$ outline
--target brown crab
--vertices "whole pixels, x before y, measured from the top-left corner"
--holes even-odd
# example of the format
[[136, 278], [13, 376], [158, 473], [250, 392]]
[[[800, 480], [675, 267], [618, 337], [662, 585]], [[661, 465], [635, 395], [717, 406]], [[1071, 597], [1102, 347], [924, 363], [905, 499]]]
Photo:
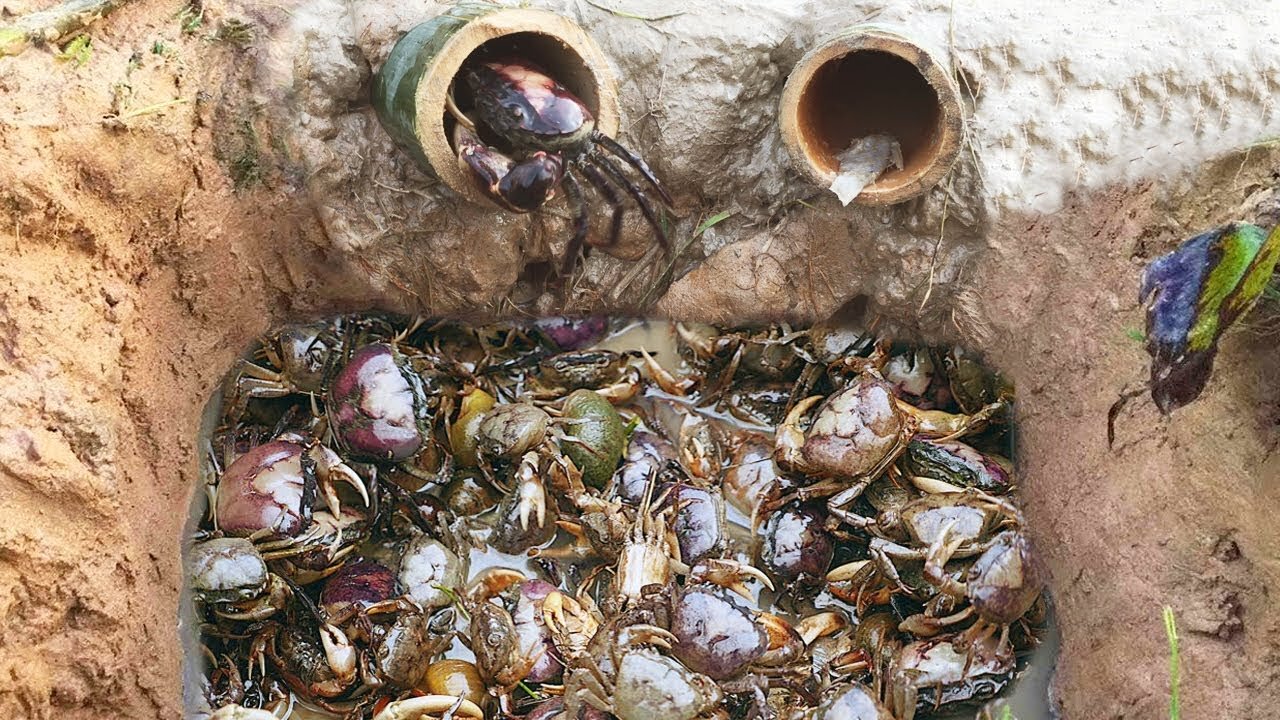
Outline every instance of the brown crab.
[[[619, 188], [631, 196], [653, 229], [662, 249], [669, 251], [670, 244], [658, 214], [642, 189], [622, 171], [610, 154], [635, 168], [669, 208], [673, 201], [643, 159], [597, 129], [594, 117], [581, 99], [537, 65], [523, 58], [507, 57], [476, 62], [462, 74], [472, 101], [468, 112], [462, 110], [451, 92], [448, 109], [457, 122], [452, 135], [460, 166], [482, 192], [500, 206], [512, 212], [527, 213], [540, 209], [562, 186], [574, 215], [574, 232], [560, 270], [561, 277], [569, 275], [584, 244], [614, 245], [619, 238], [625, 210]], [[590, 216], [578, 176], [582, 175], [613, 210], [609, 235], [601, 242], [588, 240]], [[487, 137], [509, 148], [514, 158], [488, 144]]]

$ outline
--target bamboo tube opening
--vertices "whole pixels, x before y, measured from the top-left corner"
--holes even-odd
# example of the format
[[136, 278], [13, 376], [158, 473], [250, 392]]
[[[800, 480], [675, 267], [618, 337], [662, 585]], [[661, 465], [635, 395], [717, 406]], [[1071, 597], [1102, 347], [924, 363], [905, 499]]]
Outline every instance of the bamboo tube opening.
[[[598, 130], [616, 136], [619, 125], [619, 109], [615, 76], [600, 48], [578, 25], [559, 15], [541, 10], [503, 9], [464, 19], [443, 16], [409, 32], [392, 52], [375, 87], [375, 101], [384, 124], [437, 178], [461, 195], [475, 202], [489, 203], [459, 167], [451, 136], [455, 121], [445, 106], [452, 86], [458, 106], [465, 111], [471, 106], [470, 92], [461, 76], [468, 64], [488, 58], [517, 56], [533, 61], [582, 100], [595, 117]], [[505, 151], [501, 138], [485, 136], [484, 140]]]
[[880, 30], [855, 28], [821, 44], [805, 55], [790, 74], [780, 104], [781, 131], [794, 165], [811, 180], [824, 186], [832, 184], [839, 171], [839, 156], [854, 140], [881, 132], [892, 136], [900, 143], [904, 167], [888, 169], [857, 196], [857, 203], [874, 205], [896, 203], [927, 191], [947, 173], [958, 155], [963, 129], [963, 120], [957, 87], [949, 73], [923, 48], [895, 34]]

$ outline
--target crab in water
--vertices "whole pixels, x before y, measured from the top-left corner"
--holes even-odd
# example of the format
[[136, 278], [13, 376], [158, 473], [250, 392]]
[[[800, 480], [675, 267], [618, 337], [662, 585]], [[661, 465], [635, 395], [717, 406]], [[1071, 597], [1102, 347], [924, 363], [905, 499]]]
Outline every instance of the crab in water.
[[999, 632], [997, 649], [1002, 651], [1008, 647], [1010, 626], [1027, 614], [1039, 598], [1047, 580], [1047, 572], [1034, 552], [1028, 538], [1018, 530], [1006, 530], [992, 539], [968, 570], [964, 580], [957, 580], [946, 573], [945, 566], [964, 540], [950, 538], [956, 522], [951, 520], [941, 531], [927, 553], [924, 567], [926, 579], [944, 594], [969, 603], [964, 609], [947, 617], [937, 617], [921, 614], [906, 618], [900, 628], [921, 637], [929, 637], [948, 627], [972, 619], [976, 620], [969, 628], [957, 636], [953, 642], [958, 648], [974, 647]]
[[[633, 198], [653, 230], [660, 245], [668, 252], [671, 246], [653, 204], [635, 181], [628, 177], [610, 154], [635, 168], [669, 208], [674, 203], [643, 159], [597, 129], [595, 118], [583, 101], [537, 65], [525, 59], [506, 57], [474, 62], [462, 75], [473, 101], [469, 113], [460, 109], [451, 91], [447, 108], [456, 121], [452, 141], [463, 173], [471, 177], [480, 191], [504, 209], [521, 214], [536, 211], [555, 196], [557, 188], [562, 187], [574, 216], [574, 231], [559, 273], [563, 278], [571, 272], [585, 243], [612, 246], [620, 236], [625, 209], [619, 187]], [[611, 227], [605, 241], [588, 241], [589, 212], [577, 174], [585, 178], [612, 209]], [[509, 146], [514, 158], [489, 145], [483, 137], [489, 136]]]
[[660, 652], [671, 648], [676, 639], [667, 630], [648, 624], [628, 624], [619, 617], [607, 627], [600, 628], [590, 650], [576, 658], [564, 686], [565, 718], [577, 718], [581, 709], [592, 708], [609, 713], [622, 720], [645, 720], [659, 717], [677, 720], [691, 720], [717, 708], [725, 697], [714, 679], [688, 669], [678, 660]]
[[[873, 369], [866, 369], [849, 384], [826, 398], [817, 395], [806, 398], [795, 405], [777, 431], [774, 458], [780, 468], [822, 479], [790, 495], [771, 500], [765, 509], [773, 509], [790, 500], [828, 497], [828, 509], [834, 516], [858, 526], [865, 525], [847, 509], [888, 467], [904, 454], [913, 438], [950, 440], [981, 429], [1008, 409], [1004, 401], [995, 402], [970, 415], [921, 410], [895, 397], [892, 386]], [[800, 429], [802, 420], [816, 404], [818, 408], [807, 430]]]
[[240, 418], [250, 400], [287, 397], [295, 393], [308, 395], [312, 401], [313, 414], [320, 415], [314, 399], [322, 393], [337, 355], [334, 351], [341, 343], [332, 324], [313, 323], [287, 326], [263, 339], [262, 345], [253, 360], [241, 359], [227, 379], [226, 394], [230, 401], [227, 417]]

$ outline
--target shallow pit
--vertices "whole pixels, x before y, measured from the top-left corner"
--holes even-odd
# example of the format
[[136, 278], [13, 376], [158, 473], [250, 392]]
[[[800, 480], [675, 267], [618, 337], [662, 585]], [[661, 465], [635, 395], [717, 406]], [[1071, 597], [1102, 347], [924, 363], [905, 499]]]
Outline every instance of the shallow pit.
[[781, 130], [795, 166], [811, 180], [825, 187], [831, 184], [839, 169], [838, 156], [856, 139], [879, 133], [891, 134], [901, 145], [903, 168], [890, 168], [855, 198], [860, 204], [891, 204], [919, 195], [934, 185], [947, 173], [958, 155], [963, 123], [956, 85], [946, 69], [925, 49], [902, 36], [878, 30], [854, 28], [811, 49], [794, 67], [779, 104]]
[[[619, 514], [641, 523], [650, 502], [681, 531], [670, 539], [672, 554], [724, 559], [763, 569], [776, 591], [749, 580], [748, 606], [797, 624], [816, 613], [836, 612], [846, 619], [821, 652], [842, 652], [839, 640], [872, 613], [893, 616], [895, 624], [932, 607], [925, 595], [898, 595], [889, 579], [866, 570], [874, 566], [866, 543], [873, 536], [835, 521], [822, 500], [783, 500], [762, 510], [777, 482], [780, 494], [816, 482], [818, 469], [798, 465], [786, 471], [774, 434], [796, 397], [832, 396], [857, 387], [864, 412], [885, 413], [874, 408], [891, 397], [914, 408], [982, 413], [998, 405], [966, 438], [960, 452], [944, 451], [947, 440], [912, 442], [890, 472], [874, 471], [878, 491], [869, 491], [845, 508], [858, 517], [883, 523], [941, 509], [971, 526], [975, 517], [950, 503], [935, 506], [939, 493], [959, 492], [959, 484], [1003, 497], [1015, 487], [1010, 386], [972, 355], [896, 343], [882, 360], [870, 335], [847, 328], [718, 328], [670, 323], [597, 319], [539, 326], [509, 323], [474, 329], [458, 323], [413, 321], [385, 316], [352, 316], [274, 335], [269, 349], [253, 348], [223, 391], [254, 389], [258, 396], [216, 395], [207, 407], [199, 446], [203, 480], [218, 493], [216, 518], [204, 493], [196, 493], [189, 530], [188, 560], [208, 557], [207, 543], [254, 544], [266, 565], [293, 587], [279, 609], [256, 618], [233, 617], [262, 607], [263, 590], [232, 600], [188, 595], [185, 615], [189, 717], [201, 718], [201, 701], [290, 708], [296, 718], [375, 717], [384, 702], [404, 699], [414, 690], [431, 693], [430, 680], [417, 680], [433, 657], [482, 664], [471, 619], [479, 612], [475, 604], [430, 632], [439, 640], [406, 678], [379, 689], [353, 681], [330, 699], [295, 700], [304, 692], [283, 662], [291, 661], [282, 639], [319, 633], [319, 618], [342, 630], [360, 652], [361, 662], [381, 662], [385, 645], [417, 618], [453, 613], [458, 597], [472, 596], [483, 570], [509, 568], [608, 609], [622, 591], [610, 582], [612, 563], [587, 555], [565, 555], [575, 540], [554, 518], [587, 524], [586, 510], [554, 479], [559, 453], [580, 464], [591, 498], [617, 501]], [[483, 424], [472, 424], [512, 406], [546, 407], [569, 421], [559, 430], [574, 435], [582, 422], [561, 402], [571, 387], [597, 388], [623, 416], [615, 422], [638, 433], [666, 437], [668, 461], [653, 460], [647, 490], [626, 479], [635, 449], [574, 454], [578, 446], [550, 433], [537, 455], [550, 504], [550, 535], [514, 530], [515, 456], [492, 455], [489, 485], [484, 465], [470, 467], [458, 437], [493, 437]], [[969, 718], [980, 703], [996, 713], [1012, 702], [1020, 717], [1039, 717], [1056, 644], [1047, 595], [1038, 581], [1003, 651], [989, 635], [973, 678], [948, 685], [939, 713], [928, 710], [939, 690], [933, 684], [920, 686], [921, 718]], [[233, 458], [260, 457], [255, 448], [271, 445], [281, 458], [282, 431], [305, 433], [340, 456], [365, 482], [374, 501], [362, 507], [359, 495], [340, 487], [343, 517], [352, 519], [340, 538], [329, 538], [322, 518], [328, 507], [312, 481], [299, 502], [276, 492], [280, 465], [245, 480], [244, 465]], [[421, 438], [418, 451], [371, 460], [362, 434], [352, 434], [342, 411], [357, 397], [342, 390], [352, 378], [419, 377], [426, 397], [415, 426]], [[437, 605], [398, 609], [392, 615], [346, 615], [342, 605], [333, 605], [332, 584], [345, 571], [372, 565], [397, 577], [384, 594], [427, 602], [418, 596], [426, 588], [446, 587]], [[460, 575], [414, 588], [405, 559], [425, 537], [469, 539], [456, 544]], [[234, 498], [251, 495], [302, 523], [297, 530], [238, 525], [246, 510]], [[231, 668], [247, 668], [255, 638], [268, 643], [266, 682], [225, 683]], [[669, 587], [673, 604], [690, 593], [730, 597], [687, 570], [672, 571]], [[794, 533], [795, 517], [824, 517], [800, 533], [831, 534], [796, 561], [783, 546]], [[893, 657], [934, 652], [965, 627], [950, 627], [936, 643], [900, 631]], [[545, 701], [554, 696], [562, 677], [553, 675], [526, 682], [524, 694]], [[390, 401], [389, 386], [361, 385], [360, 408]], [[910, 584], [922, 589], [919, 557], [893, 561]], [[846, 680], [823, 669], [814, 680], [832, 692], [843, 692]], [[963, 656], [941, 653], [930, 663], [965, 674]], [[382, 356], [402, 357], [391, 366], [365, 363], [373, 342]], [[816, 433], [823, 406], [808, 411], [798, 427]], [[682, 663], [708, 662], [677, 648], [663, 656]], [[511, 699], [520, 714], [541, 704], [517, 692]], [[839, 579], [826, 574], [849, 563], [861, 563], [856, 575]], [[719, 542], [698, 543], [709, 524], [719, 523]], [[471, 405], [478, 387], [493, 393], [486, 407]], [[803, 652], [794, 670], [806, 672], [816, 644]], [[224, 663], [221, 674], [213, 670], [201, 644]], [[860, 374], [866, 361], [883, 368], [884, 376]], [[1021, 513], [1000, 516], [1021, 532]], [[634, 447], [638, 437], [628, 430], [619, 449]], [[613, 456], [612, 465], [589, 470], [601, 455]], [[740, 695], [727, 706], [737, 713], [750, 698]], [[270, 382], [281, 377], [301, 384], [277, 389]], [[656, 367], [644, 361], [641, 347], [662, 360]], [[516, 603], [534, 590], [521, 589], [503, 602]], [[493, 697], [476, 704], [496, 713]], [[1000, 526], [974, 540], [995, 538]], [[314, 661], [319, 643], [307, 639]], [[956, 609], [940, 606], [938, 618]]]

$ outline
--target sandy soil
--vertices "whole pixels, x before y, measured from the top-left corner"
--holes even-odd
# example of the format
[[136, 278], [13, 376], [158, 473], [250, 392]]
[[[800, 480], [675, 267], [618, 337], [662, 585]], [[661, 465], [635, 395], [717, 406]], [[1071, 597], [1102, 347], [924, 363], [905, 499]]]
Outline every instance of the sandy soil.
[[994, 271], [981, 291], [992, 320], [997, 352], [1019, 381], [1020, 456], [1029, 522], [1050, 567], [1064, 635], [1056, 686], [1064, 718], [1167, 718], [1168, 655], [1160, 617], [1162, 605], [1172, 605], [1181, 624], [1185, 717], [1267, 717], [1280, 699], [1280, 615], [1270, 594], [1280, 579], [1280, 540], [1273, 514], [1280, 497], [1280, 365], [1275, 336], [1241, 331], [1227, 341], [1216, 376], [1201, 401], [1165, 420], [1146, 397], [1126, 407], [1118, 419], [1115, 448], [1107, 449], [1106, 414], [1118, 391], [1144, 382], [1146, 354], [1128, 332], [1143, 324], [1135, 305], [1135, 279], [1147, 259], [1166, 251], [1192, 229], [1212, 226], [1233, 216], [1232, 205], [1280, 177], [1280, 157], [1231, 158], [1204, 166], [1197, 181], [1111, 191], [1076, 200], [1054, 216], [1006, 218], [993, 252]]
[[[244, 47], [217, 35], [223, 19], [214, 7], [196, 32], [183, 34], [176, 3], [148, 1], [129, 6], [94, 31], [93, 55], [85, 66], [57, 62], [40, 49], [0, 68], [0, 442], [0, 716], [16, 718], [174, 718], [180, 715], [179, 541], [196, 481], [195, 440], [202, 406], [235, 355], [257, 334], [286, 319], [356, 308], [407, 309], [424, 306], [420, 275], [387, 280], [396, 255], [374, 252], [377, 268], [332, 236], [333, 221], [258, 115], [239, 112], [256, 102]], [[1136, 402], [1121, 416], [1116, 448], [1106, 447], [1105, 412], [1120, 390], [1143, 380], [1146, 356], [1125, 330], [1141, 326], [1134, 293], [1141, 263], [1198, 229], [1248, 213], [1280, 175], [1280, 152], [1257, 150], [1211, 162], [1192, 176], [1077, 193], [1054, 215], [1004, 213], [987, 224], [959, 222], [970, 281], [932, 298], [925, 311], [901, 322], [980, 340], [1017, 376], [1022, 400], [1022, 469], [1033, 530], [1052, 569], [1064, 640], [1055, 700], [1067, 718], [1155, 718], [1164, 712], [1167, 675], [1160, 606], [1172, 604], [1185, 630], [1184, 712], [1187, 717], [1265, 717], [1280, 703], [1280, 614], [1268, 593], [1280, 578], [1280, 545], [1271, 508], [1280, 504], [1280, 362], [1273, 338], [1240, 333], [1225, 344], [1217, 377], [1201, 402], [1163, 421], [1148, 403]], [[678, 280], [657, 307], [665, 313], [721, 318], [822, 314], [857, 294], [919, 298], [874, 277], [881, 262], [919, 283], [929, 273], [929, 248], [861, 253], [875, 232], [869, 215], [849, 219], [827, 203], [793, 212], [769, 227], [730, 226], [705, 246], [711, 259]], [[518, 271], [510, 254], [477, 270], [474, 252], [441, 261], [460, 277], [500, 276], [506, 281], [466, 285], [449, 309], [499, 307]], [[515, 247], [539, 226], [504, 225]], [[457, 222], [482, 222], [493, 215], [466, 208]]]

